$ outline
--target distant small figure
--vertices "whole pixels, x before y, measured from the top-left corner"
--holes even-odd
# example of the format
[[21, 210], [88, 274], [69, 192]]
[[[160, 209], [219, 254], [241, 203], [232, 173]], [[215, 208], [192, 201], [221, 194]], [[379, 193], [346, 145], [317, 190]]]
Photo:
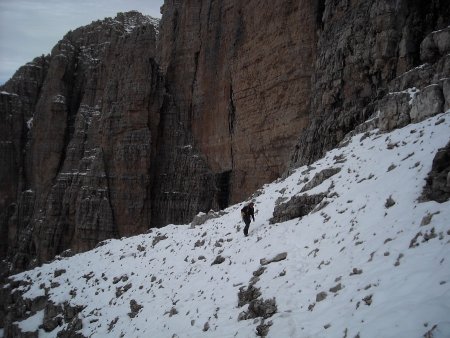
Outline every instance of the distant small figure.
[[249, 226], [251, 222], [251, 218], [253, 218], [253, 221], [255, 221], [254, 214], [254, 203], [252, 202], [242, 208], [241, 211], [241, 215], [243, 220], [245, 224], [244, 231], [244, 235], [247, 236], [248, 236], [248, 234]]

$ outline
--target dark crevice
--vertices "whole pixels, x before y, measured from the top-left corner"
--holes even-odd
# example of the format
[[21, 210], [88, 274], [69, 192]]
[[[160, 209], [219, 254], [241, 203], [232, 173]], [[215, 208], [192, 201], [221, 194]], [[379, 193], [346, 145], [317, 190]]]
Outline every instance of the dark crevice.
[[61, 171], [65, 161], [67, 153], [67, 148], [73, 136], [75, 129], [75, 124], [77, 113], [78, 112], [83, 94], [82, 90], [83, 86], [83, 80], [77, 78], [75, 71], [79, 59], [80, 49], [78, 49], [76, 54], [73, 58], [72, 63], [66, 71], [63, 77], [63, 81], [66, 87], [65, 95], [66, 101], [67, 119], [65, 129], [63, 146], [58, 167], [54, 178], [54, 180]]
[[194, 61], [194, 72], [192, 81], [191, 86], [191, 99], [189, 109], [189, 116], [188, 123], [191, 124], [194, 116], [193, 100], [195, 93], [194, 95], [196, 81], [197, 81], [198, 64], [199, 58], [199, 52], [198, 50], [195, 54]]
[[175, 41], [178, 35], [178, 20], [179, 14], [177, 9], [175, 9], [174, 12], [172, 20], [173, 34], [173, 40]]
[[217, 203], [219, 207], [221, 210], [226, 208], [229, 206], [230, 198], [230, 184], [232, 171], [228, 170], [218, 174], [216, 174], [216, 187], [218, 188], [217, 199]]
[[235, 120], [236, 109], [233, 98], [233, 89], [232, 84], [230, 84], [229, 97], [229, 104], [228, 119], [228, 123], [229, 131], [230, 135], [234, 134]]
[[317, 28], [323, 29], [323, 23], [322, 19], [325, 8], [325, 0], [320, 0], [316, 2], [316, 24]]

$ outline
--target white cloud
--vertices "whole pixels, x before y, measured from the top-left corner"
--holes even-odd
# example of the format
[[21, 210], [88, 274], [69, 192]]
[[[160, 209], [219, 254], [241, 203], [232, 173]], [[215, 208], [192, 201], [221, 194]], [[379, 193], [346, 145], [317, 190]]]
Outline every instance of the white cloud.
[[38, 56], [50, 53], [52, 48], [68, 31], [106, 17], [113, 17], [119, 12], [134, 10], [156, 17], [160, 17], [160, 10], [163, 0], [99, 0], [95, 1], [81, 0], [76, 1], [66, 0], [41, 0], [37, 1], [25, 0], [0, 0], [0, 84], [6, 82], [18, 68]]

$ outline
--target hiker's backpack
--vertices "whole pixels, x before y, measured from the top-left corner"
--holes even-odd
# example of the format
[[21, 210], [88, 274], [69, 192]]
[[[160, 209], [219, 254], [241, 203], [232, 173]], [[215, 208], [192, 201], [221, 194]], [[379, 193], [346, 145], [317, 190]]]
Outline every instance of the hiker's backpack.
[[248, 210], [246, 209], [248, 209], [246, 205], [245, 207], [241, 209], [241, 217], [244, 218], [245, 218], [246, 215]]

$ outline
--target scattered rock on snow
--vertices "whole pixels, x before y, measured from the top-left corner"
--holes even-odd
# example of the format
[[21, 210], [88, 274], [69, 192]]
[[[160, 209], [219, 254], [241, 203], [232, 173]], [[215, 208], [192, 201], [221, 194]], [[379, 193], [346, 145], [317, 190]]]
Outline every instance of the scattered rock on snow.
[[247, 304], [261, 296], [260, 288], [255, 287], [252, 283], [247, 288], [243, 286], [239, 288], [238, 297], [238, 307], [241, 307]]
[[131, 312], [127, 314], [130, 318], [134, 318], [143, 307], [143, 306], [139, 304], [133, 299], [130, 302], [130, 306]]
[[366, 296], [364, 299], [363, 297], [363, 301], [364, 301], [366, 305], [370, 306], [372, 303], [372, 296], [374, 295], [370, 295]]
[[278, 254], [274, 257], [271, 259], [262, 258], [260, 261], [260, 264], [263, 265], [267, 265], [271, 263], [276, 262], [283, 260], [287, 258], [287, 253], [285, 252]]
[[392, 164], [388, 167], [387, 171], [389, 172], [396, 168], [396, 165], [394, 164]]
[[176, 308], [174, 307], [173, 306], [170, 310], [165, 313], [165, 314], [169, 314], [169, 317], [171, 317], [177, 314], [178, 314], [178, 312]]
[[400, 264], [400, 259], [403, 258], [404, 255], [401, 253], [400, 253], [397, 258], [396, 263], [395, 261], [394, 266], [399, 266]]
[[439, 212], [438, 212], [431, 214], [429, 213], [425, 216], [423, 218], [421, 222], [420, 226], [425, 226], [430, 224], [431, 222], [432, 217], [436, 214], [439, 214]]
[[158, 243], [163, 240], [166, 240], [168, 237], [165, 235], [158, 235], [153, 239], [152, 243], [152, 247], [153, 247]]
[[194, 217], [191, 223], [191, 228], [193, 228], [196, 226], [204, 224], [208, 220], [220, 217], [226, 214], [224, 211], [220, 211], [216, 212], [216, 211], [211, 210], [207, 213], [203, 213], [201, 212], [195, 216]]
[[252, 273], [254, 275], [252, 276], [258, 277], [262, 275], [266, 269], [266, 268], [261, 266], [260, 268]]
[[209, 330], [210, 329], [210, 325], [209, 322], [207, 322], [204, 324], [203, 331], [205, 332]]
[[238, 320], [244, 320], [251, 319], [259, 317], [266, 319], [274, 315], [277, 311], [277, 307], [275, 298], [265, 300], [263, 299], [255, 299], [249, 303], [248, 311], [241, 312], [239, 315]]
[[200, 247], [204, 245], [205, 244], [205, 240], [197, 240], [195, 244], [194, 243], [194, 247]]
[[392, 199], [392, 196], [388, 196], [390, 197], [386, 200], [385, 205], [385, 207], [388, 208], [393, 207], [391, 206], [395, 205], [396, 202]]
[[266, 337], [270, 329], [270, 328], [273, 324], [273, 322], [271, 321], [267, 321], [269, 322], [265, 323], [264, 318], [256, 328], [256, 335], [260, 337]]
[[342, 289], [342, 284], [340, 283], [335, 286], [329, 289], [329, 291], [335, 293]]
[[132, 283], [130, 283], [124, 286], [121, 286], [116, 288], [116, 293], [115, 293], [117, 298], [121, 296], [121, 295], [127, 291], [132, 287]]
[[119, 319], [119, 317], [115, 317], [108, 325], [108, 332], [110, 332], [112, 330]]
[[319, 302], [324, 300], [325, 298], [326, 300], [327, 295], [328, 294], [324, 291], [321, 292], [316, 295], [316, 302]]
[[354, 268], [353, 267], [352, 273], [351, 271], [350, 276], [355, 275], [357, 275], [362, 274], [363, 270], [362, 269]]
[[287, 221], [293, 219], [302, 217], [308, 214], [315, 209], [318, 204], [324, 199], [326, 195], [325, 193], [320, 193], [322, 194], [310, 195], [304, 194], [300, 196], [294, 196], [287, 202], [274, 207], [273, 217], [269, 221], [270, 224], [273, 224]]
[[211, 265], [215, 265], [223, 263], [225, 260], [225, 258], [220, 255], [218, 255], [215, 259], [211, 264]]
[[55, 270], [54, 272], [54, 276], [55, 278], [60, 276], [65, 273], [66, 273], [66, 270], [64, 269], [58, 269], [60, 270]]
[[434, 337], [433, 332], [437, 327], [437, 325], [432, 325], [434, 326], [423, 335], [424, 338], [432, 338]]
[[341, 171], [341, 168], [337, 167], [339, 168], [327, 168], [315, 174], [313, 178], [302, 188], [300, 192], [304, 192], [308, 190], [310, 190], [319, 185], [329, 178], [333, 176]]

